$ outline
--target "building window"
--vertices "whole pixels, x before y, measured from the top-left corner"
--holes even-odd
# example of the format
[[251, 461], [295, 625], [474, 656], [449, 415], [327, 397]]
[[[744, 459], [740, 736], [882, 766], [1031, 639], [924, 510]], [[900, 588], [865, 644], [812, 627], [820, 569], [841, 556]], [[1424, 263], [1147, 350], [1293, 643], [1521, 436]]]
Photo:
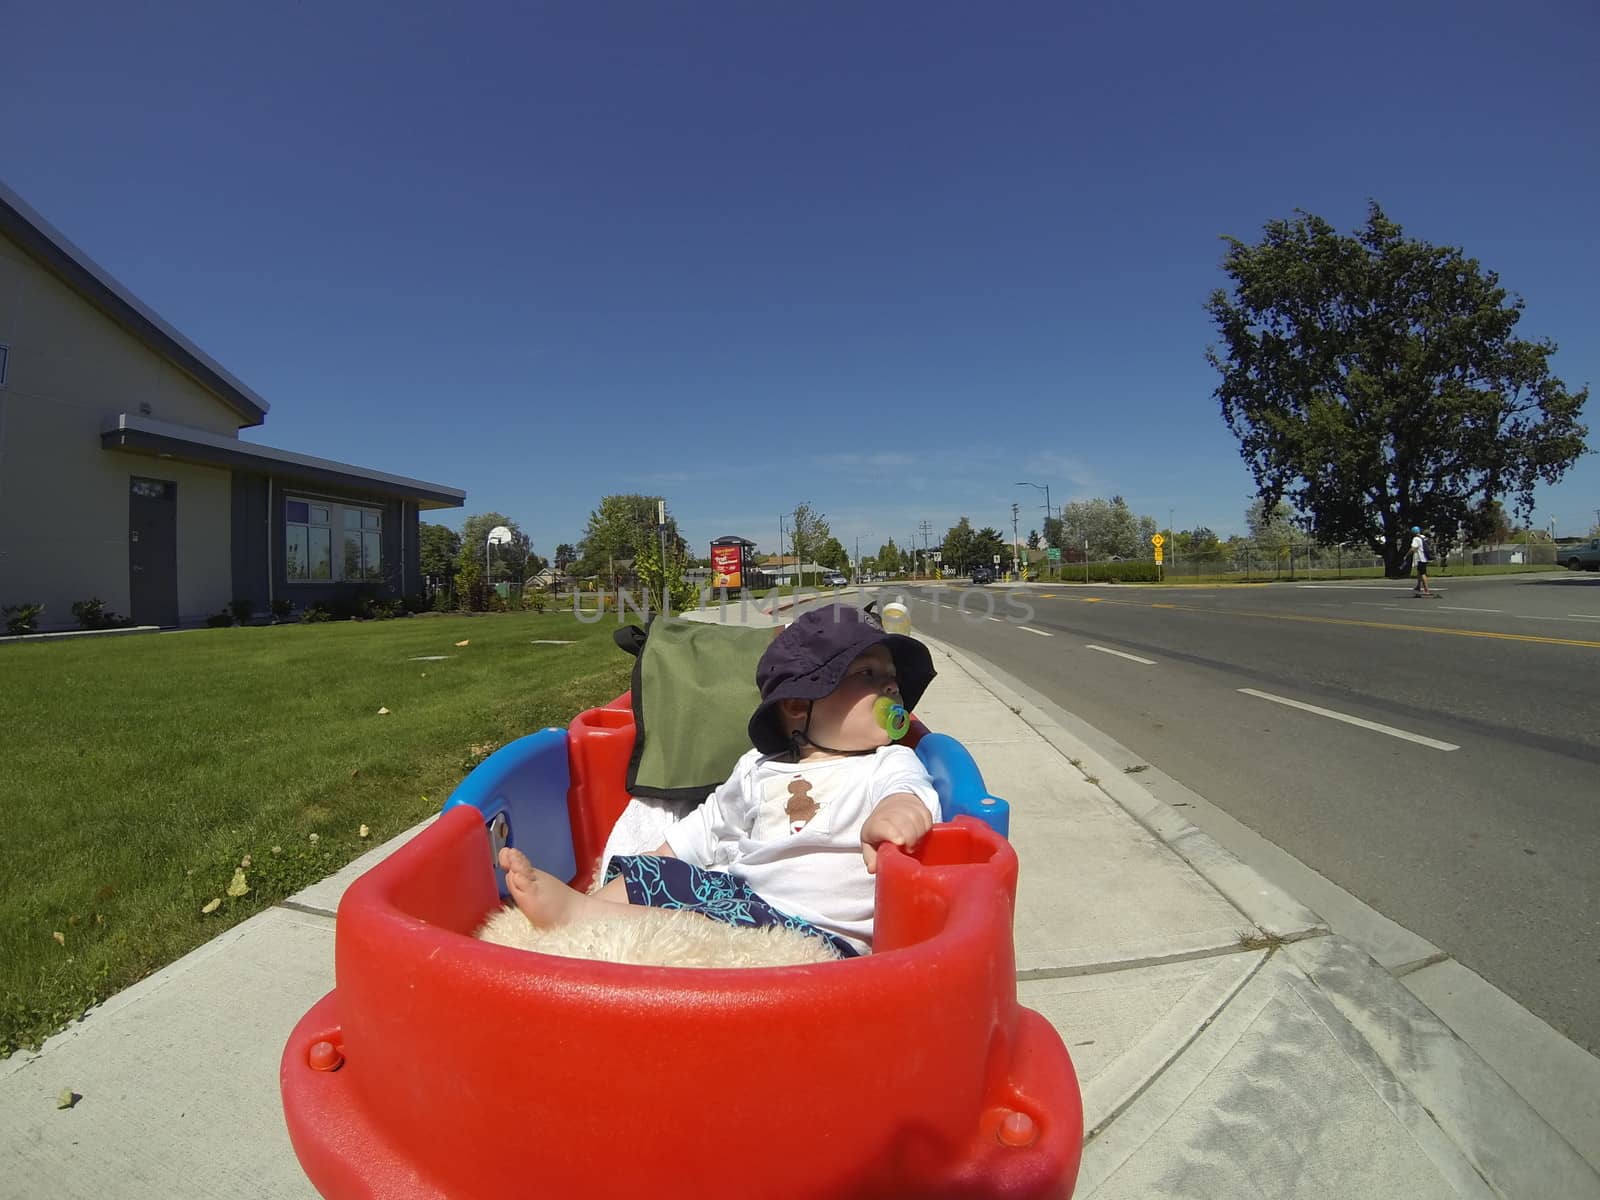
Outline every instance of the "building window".
[[6, 382], [8, 360], [9, 354], [9, 347], [4, 344], [0, 344], [0, 387], [4, 387]]
[[289, 581], [381, 581], [384, 577], [382, 553], [382, 511], [352, 505], [290, 497], [285, 501], [285, 571]]

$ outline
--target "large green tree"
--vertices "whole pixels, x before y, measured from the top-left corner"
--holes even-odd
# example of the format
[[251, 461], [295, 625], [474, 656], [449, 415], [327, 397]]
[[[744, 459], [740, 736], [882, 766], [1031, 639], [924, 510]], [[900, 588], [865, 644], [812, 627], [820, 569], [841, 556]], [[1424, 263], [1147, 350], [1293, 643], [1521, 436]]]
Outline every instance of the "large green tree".
[[1363, 542], [1384, 557], [1390, 575], [1402, 572], [1406, 530], [1418, 524], [1448, 541], [1457, 528], [1476, 538], [1492, 523], [1492, 502], [1505, 495], [1529, 513], [1537, 482], [1555, 483], [1586, 449], [1581, 413], [1588, 389], [1572, 392], [1548, 369], [1554, 343], [1513, 337], [1524, 303], [1500, 286], [1498, 276], [1456, 249], [1409, 238], [1373, 202], [1364, 227], [1345, 237], [1312, 213], [1269, 222], [1257, 245], [1230, 238], [1223, 266], [1233, 286], [1213, 292], [1207, 305], [1222, 340], [1206, 356], [1223, 376], [1215, 394], [1269, 510], [1286, 496], [1322, 543]]
[[959, 573], [964, 573], [974, 559], [976, 534], [968, 517], [962, 516], [955, 525], [949, 528], [937, 547], [941, 556], [941, 565], [952, 568]]
[[[1122, 496], [1114, 495], [1109, 501], [1101, 498], [1071, 502], [1062, 507], [1060, 518], [1046, 518], [1045, 539], [1047, 544], [1063, 550], [1063, 557], [1069, 560], [1081, 558], [1085, 540], [1088, 544], [1087, 554], [1092, 561], [1115, 556], [1126, 559], [1149, 558], [1152, 552], [1150, 538], [1158, 529], [1153, 517], [1135, 514]], [[1077, 555], [1069, 555], [1068, 550], [1077, 550]]]
[[[616, 560], [637, 560], [641, 548], [648, 544], [656, 547], [655, 560], [660, 561], [657, 521], [659, 497], [634, 494], [614, 494], [602, 497], [599, 506], [591, 512], [579, 547], [580, 557], [574, 568], [575, 573], [583, 575], [605, 575], [609, 580], [617, 577]], [[686, 556], [688, 547], [679, 534], [676, 520], [668, 507], [666, 511], [666, 535], [669, 560]]]

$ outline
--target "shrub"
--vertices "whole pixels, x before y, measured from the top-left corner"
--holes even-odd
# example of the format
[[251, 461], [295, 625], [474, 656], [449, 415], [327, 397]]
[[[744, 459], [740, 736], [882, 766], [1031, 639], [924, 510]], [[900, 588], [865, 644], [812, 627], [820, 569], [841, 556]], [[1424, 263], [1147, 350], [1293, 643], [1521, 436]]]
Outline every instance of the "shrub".
[[228, 608], [239, 624], [243, 625], [251, 619], [255, 611], [253, 601], [247, 598], [237, 598], [230, 603]]
[[[1090, 579], [1099, 582], [1156, 582], [1160, 578], [1158, 565], [1151, 561], [1137, 560], [1101, 562], [1090, 564]], [[1081, 565], [1073, 569], [1082, 571]]]
[[548, 597], [543, 591], [531, 590], [524, 594], [523, 600], [524, 608], [540, 614], [545, 611], [548, 605]]
[[6, 618], [6, 630], [9, 635], [22, 635], [34, 633], [38, 617], [44, 610], [44, 606], [40, 604], [25, 603], [6, 607], [2, 610]]
[[434, 612], [449, 612], [454, 610], [456, 606], [448, 590], [442, 588], [433, 595], [429, 608]]
[[235, 622], [233, 614], [225, 609], [207, 617], [205, 620], [208, 627], [218, 628], [223, 627], [231, 627]]
[[123, 627], [132, 623], [130, 619], [105, 609], [103, 600], [97, 597], [87, 600], [75, 601], [70, 608], [84, 630], [99, 630]]
[[326, 607], [318, 602], [308, 606], [303, 610], [300, 618], [302, 623], [319, 623], [334, 620], [334, 614]]
[[271, 604], [271, 611], [274, 618], [278, 620], [285, 620], [291, 615], [293, 608], [292, 602], [286, 598], [279, 597], [274, 599]]
[[415, 614], [430, 610], [430, 604], [426, 596], [419, 594], [412, 594], [403, 597], [400, 602], [402, 610], [407, 614]]

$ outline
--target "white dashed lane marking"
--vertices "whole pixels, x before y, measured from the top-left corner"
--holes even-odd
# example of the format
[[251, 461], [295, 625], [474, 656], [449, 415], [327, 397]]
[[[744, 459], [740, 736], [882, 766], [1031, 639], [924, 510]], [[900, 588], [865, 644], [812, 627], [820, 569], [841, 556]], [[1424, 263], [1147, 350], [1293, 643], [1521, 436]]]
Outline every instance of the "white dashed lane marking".
[[1441, 741], [1362, 718], [1249, 688], [1240, 688], [1241, 693], [1384, 734], [1443, 751], [1453, 751], [1459, 749], [1458, 745]]
[[1086, 644], [1087, 649], [1112, 655], [1146, 665], [1156, 665], [1155, 661], [1124, 652], [1093, 644]]

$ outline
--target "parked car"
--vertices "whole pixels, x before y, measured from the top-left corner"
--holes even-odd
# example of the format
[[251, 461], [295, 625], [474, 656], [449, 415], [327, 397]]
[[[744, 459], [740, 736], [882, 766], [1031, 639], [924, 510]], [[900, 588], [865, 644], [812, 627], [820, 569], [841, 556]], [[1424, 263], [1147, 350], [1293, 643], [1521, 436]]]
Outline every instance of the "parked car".
[[825, 573], [822, 581], [825, 586], [832, 587], [840, 587], [847, 586], [848, 581], [845, 575], [836, 571]]
[[1569, 569], [1576, 570], [1600, 571], [1600, 538], [1590, 540], [1587, 544], [1557, 548], [1558, 561]]
[[991, 568], [986, 566], [979, 566], [973, 569], [971, 577], [972, 584], [986, 584], [994, 582], [994, 574]]

